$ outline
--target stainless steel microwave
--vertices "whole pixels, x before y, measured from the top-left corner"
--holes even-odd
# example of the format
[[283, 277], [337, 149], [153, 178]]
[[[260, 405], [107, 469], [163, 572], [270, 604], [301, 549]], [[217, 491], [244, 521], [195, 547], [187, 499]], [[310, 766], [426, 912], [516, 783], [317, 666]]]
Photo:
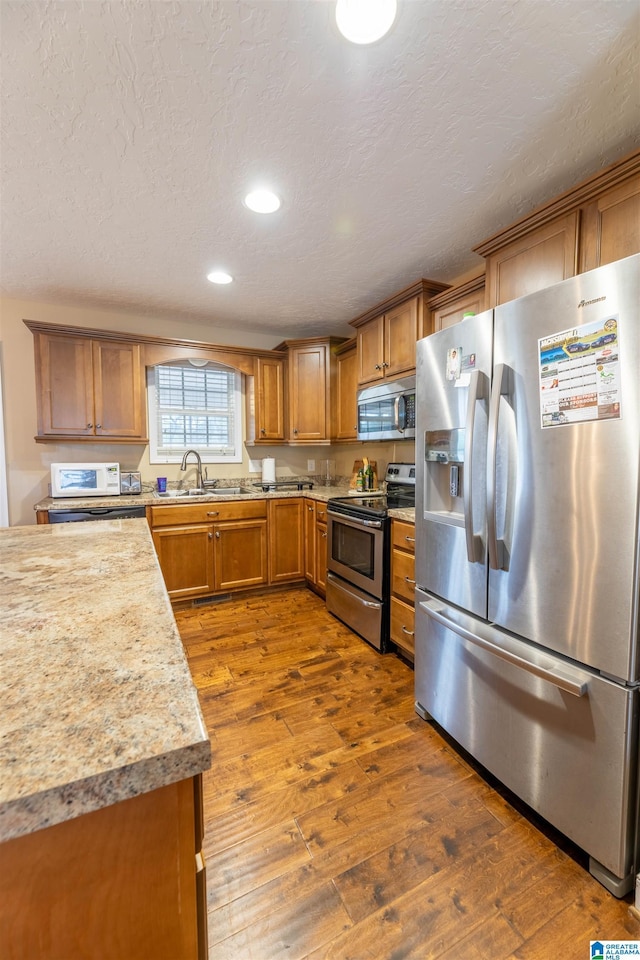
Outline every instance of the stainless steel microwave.
[[406, 378], [398, 379], [362, 389], [357, 394], [357, 440], [389, 440], [410, 439], [415, 437], [416, 377], [412, 376]]

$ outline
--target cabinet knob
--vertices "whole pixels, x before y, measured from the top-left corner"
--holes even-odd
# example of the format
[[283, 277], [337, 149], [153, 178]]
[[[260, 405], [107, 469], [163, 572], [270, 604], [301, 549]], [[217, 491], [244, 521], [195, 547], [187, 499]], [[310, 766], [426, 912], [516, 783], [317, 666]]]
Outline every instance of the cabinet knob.
[[313, 506], [308, 506], [307, 508], [309, 512], [313, 512]]
[[103, 426], [99, 423], [96, 424], [96, 429], [101, 429], [102, 427]]
[[91, 423], [87, 423], [87, 428], [89, 429], [93, 428], [93, 424]]
[[219, 511], [210, 511], [205, 514], [208, 516], [217, 516], [219, 515]]
[[215, 534], [216, 539], [220, 539], [221, 536], [220, 531], [216, 531]]
[[263, 435], [267, 434], [266, 433], [266, 431], [264, 427], [260, 429], [260, 433]]
[[385, 362], [382, 363], [382, 368], [386, 368], [389, 367], [389, 363], [385, 361]]
[[326, 538], [327, 537], [327, 533], [325, 530], [321, 535], [322, 538]]
[[298, 429], [296, 428], [295, 427], [293, 431], [294, 435], [297, 435], [298, 433]]
[[375, 363], [375, 368], [376, 370], [380, 370], [381, 369], [381, 365], [377, 363], [376, 365]]
[[211, 540], [213, 539], [213, 535], [210, 531], [208, 534], [208, 539]]

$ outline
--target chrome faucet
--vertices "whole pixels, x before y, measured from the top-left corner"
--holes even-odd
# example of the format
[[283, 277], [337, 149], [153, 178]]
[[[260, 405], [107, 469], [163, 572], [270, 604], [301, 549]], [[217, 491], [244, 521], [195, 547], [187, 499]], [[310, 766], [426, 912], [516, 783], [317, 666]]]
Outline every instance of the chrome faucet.
[[187, 450], [183, 457], [181, 465], [181, 470], [186, 472], [188, 458], [191, 454], [195, 457], [197, 462], [197, 483], [198, 489], [204, 489], [204, 482], [202, 470], [202, 464], [200, 454], [195, 450]]

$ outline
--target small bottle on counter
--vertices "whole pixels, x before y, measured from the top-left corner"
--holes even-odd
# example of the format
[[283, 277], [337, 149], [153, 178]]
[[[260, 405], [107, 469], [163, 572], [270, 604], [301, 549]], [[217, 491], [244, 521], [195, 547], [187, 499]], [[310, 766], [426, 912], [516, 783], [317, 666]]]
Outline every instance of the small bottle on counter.
[[356, 479], [356, 491], [363, 492], [365, 487], [364, 485], [365, 483], [364, 473], [361, 467], [357, 472]]
[[365, 490], [369, 491], [373, 490], [374, 483], [373, 470], [371, 464], [372, 463], [368, 463], [366, 468], [365, 475]]

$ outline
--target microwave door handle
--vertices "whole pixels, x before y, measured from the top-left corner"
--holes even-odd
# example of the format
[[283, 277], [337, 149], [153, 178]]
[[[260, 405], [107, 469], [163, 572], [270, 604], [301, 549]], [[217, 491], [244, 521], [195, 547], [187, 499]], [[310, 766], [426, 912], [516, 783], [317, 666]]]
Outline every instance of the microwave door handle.
[[471, 372], [465, 430], [465, 439], [463, 481], [463, 498], [464, 518], [467, 558], [470, 563], [478, 562], [484, 563], [484, 556], [482, 537], [474, 534], [473, 523], [473, 452], [476, 408], [479, 401], [484, 400], [487, 394], [487, 377], [481, 370]]
[[404, 399], [401, 395], [395, 397], [394, 406], [394, 427], [399, 432], [404, 432], [406, 425], [406, 405]]

